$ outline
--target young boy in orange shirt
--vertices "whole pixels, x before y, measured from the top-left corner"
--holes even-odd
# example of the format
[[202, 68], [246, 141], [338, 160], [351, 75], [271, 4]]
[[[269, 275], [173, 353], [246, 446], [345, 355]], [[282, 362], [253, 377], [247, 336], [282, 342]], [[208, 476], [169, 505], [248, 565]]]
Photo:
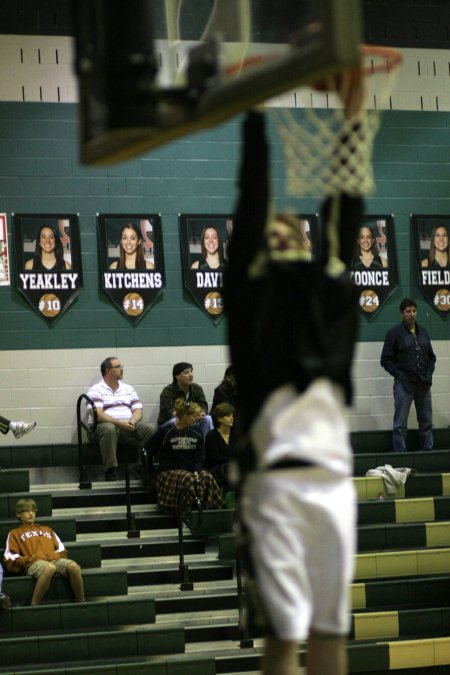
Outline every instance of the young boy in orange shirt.
[[64, 544], [52, 528], [35, 523], [37, 505], [33, 499], [20, 499], [16, 504], [16, 515], [21, 523], [19, 527], [9, 532], [4, 557], [5, 568], [10, 572], [26, 574], [35, 578], [36, 582], [31, 601], [31, 605], [38, 605], [41, 601], [48, 589], [54, 576], [58, 574], [68, 579], [75, 596], [77, 602], [84, 602], [84, 586], [80, 566], [74, 561], [69, 559]]

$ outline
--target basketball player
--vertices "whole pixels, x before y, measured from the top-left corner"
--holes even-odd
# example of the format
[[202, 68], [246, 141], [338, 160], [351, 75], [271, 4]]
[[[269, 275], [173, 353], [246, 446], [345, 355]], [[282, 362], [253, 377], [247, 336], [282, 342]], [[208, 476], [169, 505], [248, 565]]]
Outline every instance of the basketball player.
[[351, 397], [350, 369], [357, 326], [357, 294], [346, 271], [362, 213], [362, 199], [345, 194], [325, 200], [322, 210], [323, 231], [320, 249], [314, 261], [302, 243], [300, 223], [291, 218], [291, 236], [276, 237], [279, 219], [269, 217], [268, 153], [262, 112], [249, 112], [244, 122], [243, 149], [236, 220], [229, 248], [229, 271], [226, 278], [226, 310], [228, 315], [231, 359], [237, 379], [239, 430], [244, 436], [239, 459], [242, 478], [239, 505], [244, 540], [249, 542], [242, 559], [247, 574], [255, 578], [246, 585], [249, 592], [256, 585], [252, 620], [266, 631], [263, 675], [292, 675], [298, 671], [298, 641], [308, 640], [307, 675], [342, 675], [347, 672], [345, 636], [349, 627], [347, 595], [352, 576], [355, 547], [355, 499], [352, 482], [352, 456], [344, 410]]

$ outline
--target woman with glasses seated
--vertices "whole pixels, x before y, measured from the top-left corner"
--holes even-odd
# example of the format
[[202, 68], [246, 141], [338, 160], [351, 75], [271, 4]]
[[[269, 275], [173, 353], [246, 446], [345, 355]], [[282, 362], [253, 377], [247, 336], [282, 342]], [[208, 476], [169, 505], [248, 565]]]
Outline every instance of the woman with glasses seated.
[[200, 406], [195, 403], [187, 402], [183, 399], [177, 399], [175, 403], [175, 418], [172, 424], [161, 426], [152, 437], [147, 447], [148, 452], [155, 458], [158, 464], [157, 468], [156, 487], [158, 503], [163, 508], [184, 510], [189, 509], [194, 502], [199, 501], [208, 508], [222, 508], [224, 503], [222, 492], [211, 473], [204, 469], [205, 459], [205, 451], [203, 435], [194, 427], [202, 413]]

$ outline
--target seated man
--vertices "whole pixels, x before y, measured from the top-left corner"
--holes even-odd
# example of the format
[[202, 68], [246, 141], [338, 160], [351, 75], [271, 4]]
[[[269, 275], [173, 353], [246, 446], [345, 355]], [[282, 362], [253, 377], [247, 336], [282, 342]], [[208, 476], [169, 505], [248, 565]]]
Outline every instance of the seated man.
[[174, 365], [172, 370], [173, 379], [172, 383], [164, 387], [160, 395], [160, 408], [157, 422], [158, 426], [174, 421], [175, 401], [178, 399], [184, 399], [187, 404], [189, 402], [198, 404], [203, 411], [202, 418], [196, 425], [202, 432], [204, 437], [213, 427], [212, 420], [210, 416], [206, 414], [208, 410], [208, 406], [203, 389], [201, 386], [193, 382], [193, 368], [192, 364], [185, 362], [181, 362]]
[[154, 432], [153, 426], [142, 422], [143, 412], [143, 406], [138, 395], [133, 387], [122, 382], [123, 376], [123, 367], [117, 357], [108, 357], [101, 364], [102, 379], [90, 388], [87, 395], [96, 405], [98, 417], [98, 425], [96, 429], [88, 434], [89, 440], [99, 444], [105, 473], [105, 480], [110, 481], [117, 480], [117, 446], [119, 442], [124, 442], [131, 438], [135, 439], [142, 449]]

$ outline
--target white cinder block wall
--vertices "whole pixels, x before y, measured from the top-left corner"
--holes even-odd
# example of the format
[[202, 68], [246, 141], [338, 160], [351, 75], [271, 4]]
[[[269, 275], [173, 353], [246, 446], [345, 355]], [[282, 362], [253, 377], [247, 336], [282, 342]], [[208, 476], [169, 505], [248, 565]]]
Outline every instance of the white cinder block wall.
[[[204, 387], [207, 398], [211, 403], [213, 389], [221, 379], [228, 360], [226, 346], [181, 347], [107, 349], [0, 351], [0, 413], [14, 419], [36, 419], [38, 426], [33, 435], [16, 442], [11, 435], [0, 435], [0, 445], [55, 444], [76, 442], [76, 424], [75, 405], [78, 396], [100, 377], [99, 364], [107, 355], [117, 355], [125, 366], [125, 380], [135, 386], [143, 401], [146, 420], [154, 421], [157, 415], [159, 392], [171, 379], [171, 367], [176, 361], [185, 360], [194, 364], [196, 381]], [[76, 102], [77, 88], [72, 68], [72, 40], [66, 37], [22, 36], [3, 36], [0, 45], [0, 100], [19, 101]], [[397, 80], [391, 103], [393, 110], [450, 110], [450, 94], [448, 90], [448, 50], [405, 49], [402, 76]], [[358, 343], [353, 372], [355, 384], [355, 403], [348, 414], [351, 431], [390, 429], [392, 424], [392, 379], [380, 368], [379, 361], [382, 345], [378, 342]], [[449, 342], [433, 341], [438, 360], [433, 389], [434, 422], [436, 427], [447, 427], [450, 423], [449, 379], [450, 371]], [[170, 61], [165, 54], [165, 45], [161, 43], [162, 79], [170, 78]], [[289, 92], [270, 105], [295, 106], [295, 95]], [[321, 106], [321, 94], [316, 92], [307, 105]], [[416, 426], [413, 407], [409, 426]]]
[[[76, 444], [76, 403], [78, 396], [101, 377], [99, 367], [102, 360], [107, 356], [117, 355], [125, 367], [124, 380], [136, 387], [143, 403], [145, 419], [154, 422], [157, 416], [160, 390], [171, 381], [172, 364], [181, 360], [193, 363], [195, 380], [203, 386], [207, 399], [211, 404], [214, 388], [221, 380], [228, 361], [227, 346], [197, 346], [193, 347], [177, 347], [108, 349], [0, 351], [0, 413], [9, 418], [36, 420], [39, 425], [32, 435], [15, 442], [11, 434], [0, 436], [0, 445]], [[358, 343], [353, 371], [355, 390], [354, 406], [347, 412], [351, 431], [387, 430], [391, 428], [393, 407], [392, 380], [378, 364], [383, 343], [377, 342]], [[448, 392], [450, 369], [449, 343], [445, 341], [433, 341], [438, 360], [433, 387], [434, 424], [438, 429], [450, 425], [450, 410]], [[417, 427], [413, 407], [410, 419], [411, 428]]]

